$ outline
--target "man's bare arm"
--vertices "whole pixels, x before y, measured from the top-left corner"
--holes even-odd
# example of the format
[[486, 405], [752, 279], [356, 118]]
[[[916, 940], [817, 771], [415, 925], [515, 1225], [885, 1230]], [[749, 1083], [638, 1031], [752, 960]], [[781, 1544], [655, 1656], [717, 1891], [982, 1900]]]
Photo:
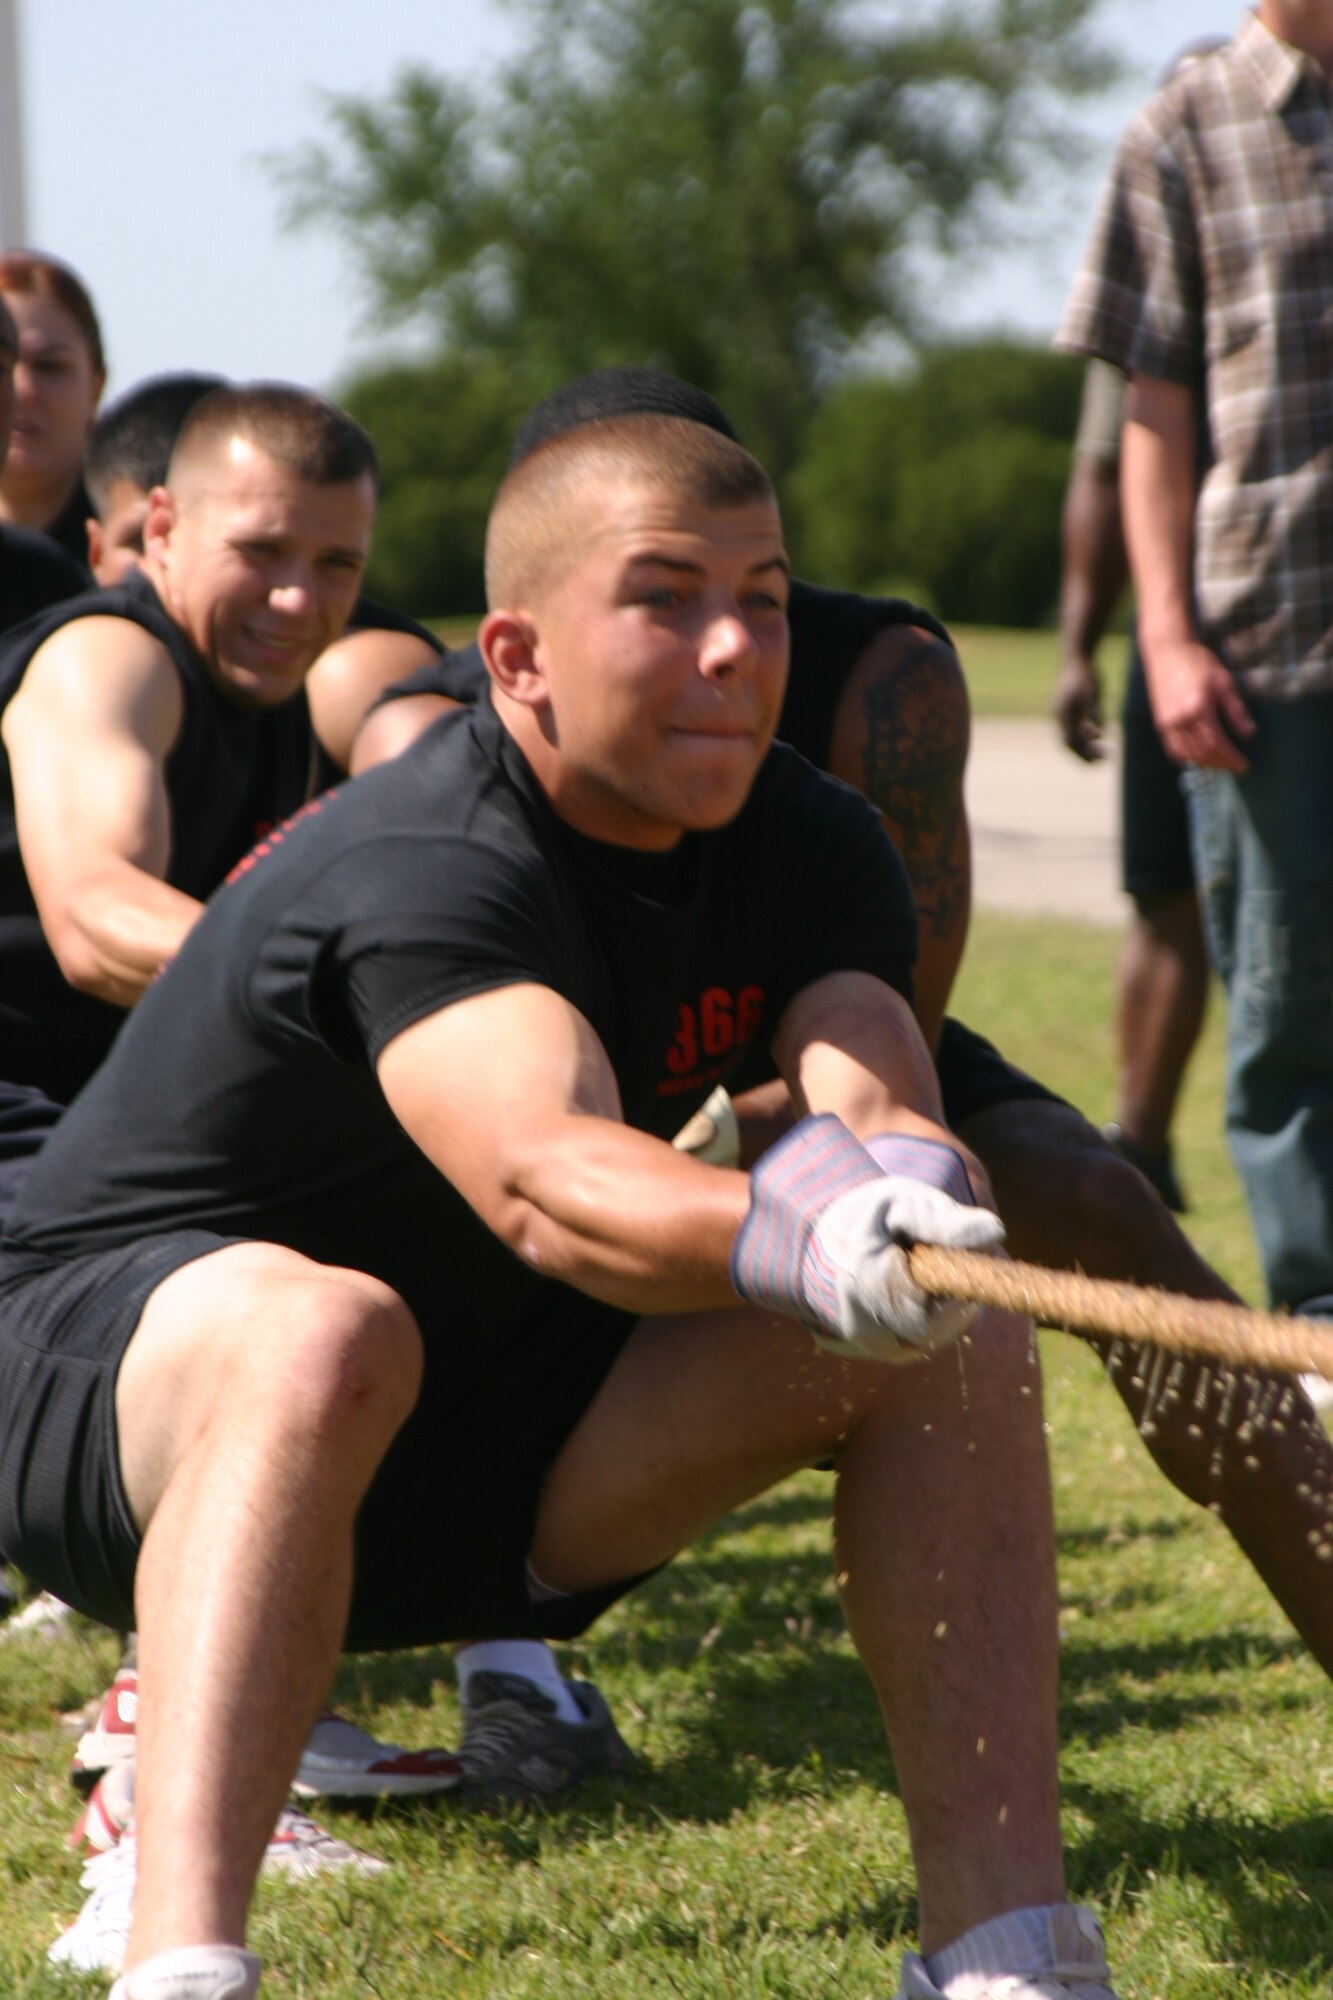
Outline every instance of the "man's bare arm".
[[1105, 756], [1100, 676], [1095, 656], [1126, 587], [1129, 571], [1122, 526], [1118, 466], [1085, 453], [1075, 454], [1062, 512], [1062, 571], [1060, 601], [1060, 669], [1051, 705], [1064, 741], [1075, 754], [1089, 762]]
[[435, 649], [425, 640], [407, 632], [376, 628], [368, 628], [346, 633], [321, 653], [306, 679], [307, 696], [315, 731], [331, 758], [343, 770], [350, 772], [357, 735], [372, 705], [387, 687], [435, 659]]
[[1237, 742], [1252, 735], [1255, 725], [1228, 669], [1196, 634], [1191, 586], [1196, 485], [1197, 398], [1187, 385], [1134, 375], [1128, 391], [1122, 446], [1121, 486], [1125, 533], [1138, 596], [1140, 640], [1155, 719], [1165, 748], [1178, 762], [1239, 772], [1248, 764]]
[[965, 946], [971, 906], [971, 849], [962, 788], [971, 726], [967, 687], [957, 656], [946, 643], [921, 628], [900, 626], [883, 629], [867, 646], [839, 698], [829, 756], [830, 773], [857, 787], [880, 812], [908, 870], [922, 930], [916, 976], [917, 1013], [928, 1044], [934, 1046]]
[[180, 728], [182, 708], [178, 679], [164, 648], [139, 626], [122, 619], [89, 618], [65, 626], [38, 650], [2, 721], [10, 761], [22, 858], [46, 937], [65, 977], [77, 987], [123, 1006], [131, 1006], [189, 931], [203, 906], [164, 882], [172, 841], [164, 765]]
[[365, 718], [357, 732], [348, 767], [354, 776], [399, 755], [442, 715], [462, 705], [443, 694], [422, 693], [402, 697], [373, 709]]
[[[380, 1055], [379, 1075], [387, 1100], [405, 1129], [490, 1228], [534, 1269], [636, 1313], [662, 1313], [735, 1303], [728, 1270], [732, 1244], [750, 1203], [748, 1176], [703, 1165], [621, 1122], [616, 1087], [605, 1052], [586, 1020], [549, 988], [524, 984], [463, 1001], [425, 1019], [395, 1038]], [[911, 1132], [957, 1144], [939, 1129], [934, 1071], [907, 1003], [876, 979], [844, 973], [821, 980], [796, 997], [780, 1026], [774, 1049], [802, 1110], [835, 1112], [856, 1133]]]

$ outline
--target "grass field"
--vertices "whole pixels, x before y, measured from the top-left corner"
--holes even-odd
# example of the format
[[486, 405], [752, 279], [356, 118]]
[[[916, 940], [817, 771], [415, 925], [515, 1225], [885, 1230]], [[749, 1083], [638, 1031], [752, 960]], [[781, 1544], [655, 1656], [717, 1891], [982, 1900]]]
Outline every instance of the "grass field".
[[[904, 1821], [870, 1695], [842, 1628], [827, 1561], [826, 1479], [811, 1473], [746, 1509], [614, 1614], [569, 1659], [600, 1682], [641, 1760], [636, 1779], [596, 1788], [546, 1818], [477, 1823], [445, 1803], [328, 1822], [395, 1864], [381, 1880], [261, 1890], [254, 1933], [275, 1999], [548, 2000], [555, 1995], [617, 2000], [892, 2000], [901, 1941], [912, 1935], [914, 1893]], [[1213, 1520], [1186, 1507], [1156, 1475], [1090, 1356], [1072, 1341], [1043, 1335], [1059, 1535], [1064, 1813], [1072, 1890], [1104, 1912], [1122, 2000], [1257, 2000], [1257, 1996], [1325, 1997], [1333, 1987], [1333, 1752], [1327, 1686]], [[98, 1691], [115, 1663], [113, 1641], [85, 1627], [55, 1643], [21, 1640], [1, 1647], [0, 1995], [47, 1997], [83, 1989], [45, 1969], [43, 1949], [80, 1905], [76, 1861], [60, 1844], [76, 1812], [58, 1715]], [[1100, 929], [982, 915], [977, 923], [959, 1010], [1100, 1119], [1110, 1101], [1108, 1007], [1115, 938]], [[1216, 1128], [1220, 1025], [1214, 1018], [1182, 1117], [1183, 1174], [1196, 1200], [1195, 1234], [1235, 1281], [1252, 1291], [1254, 1258]], [[448, 1656], [427, 1652], [346, 1663], [337, 1698], [378, 1733], [417, 1745], [457, 1737]]]

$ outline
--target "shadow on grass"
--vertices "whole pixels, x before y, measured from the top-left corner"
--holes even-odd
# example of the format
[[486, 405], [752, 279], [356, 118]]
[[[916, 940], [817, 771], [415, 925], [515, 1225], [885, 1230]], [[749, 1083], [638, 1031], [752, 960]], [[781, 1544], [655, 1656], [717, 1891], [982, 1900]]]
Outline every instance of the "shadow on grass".
[[1206, 1883], [1209, 1895], [1227, 1911], [1224, 1947], [1228, 1956], [1282, 1977], [1301, 1975], [1309, 1982], [1323, 1976], [1333, 1991], [1333, 1811], [1308, 1814], [1277, 1825], [1192, 1803], [1182, 1817], [1167, 1821], [1145, 1813], [1139, 1800], [1115, 1789], [1067, 1782], [1062, 1789], [1066, 1807], [1083, 1808], [1093, 1830], [1066, 1843], [1071, 1895], [1096, 1902], [1112, 1881], [1127, 1900], [1152, 1892], [1164, 1878]]

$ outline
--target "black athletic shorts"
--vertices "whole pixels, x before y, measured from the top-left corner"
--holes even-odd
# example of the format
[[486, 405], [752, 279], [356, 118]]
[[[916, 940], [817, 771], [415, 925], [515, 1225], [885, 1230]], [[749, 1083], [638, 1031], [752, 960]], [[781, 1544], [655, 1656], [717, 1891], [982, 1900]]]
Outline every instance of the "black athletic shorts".
[[[468, 1362], [469, 1393], [461, 1401], [447, 1365], [428, 1366], [421, 1398], [387, 1455], [358, 1517], [353, 1601], [346, 1642], [350, 1651], [407, 1647], [487, 1633], [554, 1638], [575, 1637], [639, 1578], [594, 1591], [533, 1601], [526, 1564], [541, 1487], [549, 1465], [595, 1395], [635, 1323], [633, 1316], [554, 1287], [525, 1321], [506, 1329], [479, 1369]], [[131, 1629], [139, 1537], [122, 1485], [115, 1422], [115, 1387], [120, 1361], [151, 1293], [172, 1271], [237, 1239], [192, 1230], [149, 1239], [134, 1246], [57, 1259], [17, 1246], [0, 1247], [0, 1548], [29, 1576], [79, 1610], [116, 1628]]]
[[1189, 817], [1182, 769], [1166, 754], [1154, 720], [1137, 638], [1131, 637], [1129, 673], [1122, 712], [1123, 747], [1121, 782], [1122, 875], [1124, 890], [1135, 900], [1195, 892], [1195, 878], [1189, 832]]
[[0, 1228], [17, 1197], [32, 1162], [64, 1109], [35, 1087], [0, 1082]]
[[957, 1132], [969, 1118], [1009, 1101], [1045, 1101], [1059, 1105], [1066, 1102], [1035, 1079], [1008, 1062], [988, 1040], [950, 1016], [943, 1023], [935, 1058], [946, 1124]]

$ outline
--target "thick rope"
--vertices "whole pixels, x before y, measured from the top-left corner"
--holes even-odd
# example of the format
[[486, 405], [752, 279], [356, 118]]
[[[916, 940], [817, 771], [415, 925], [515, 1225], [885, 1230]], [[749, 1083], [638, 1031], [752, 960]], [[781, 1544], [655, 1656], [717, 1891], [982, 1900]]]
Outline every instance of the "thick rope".
[[1326, 1322], [1265, 1312], [1222, 1301], [1201, 1300], [1157, 1289], [1093, 1278], [976, 1253], [918, 1243], [909, 1253], [912, 1277], [931, 1296], [959, 1298], [1026, 1314], [1043, 1324], [1060, 1329], [1118, 1337], [1239, 1366], [1316, 1374], [1333, 1381], [1333, 1326]]

